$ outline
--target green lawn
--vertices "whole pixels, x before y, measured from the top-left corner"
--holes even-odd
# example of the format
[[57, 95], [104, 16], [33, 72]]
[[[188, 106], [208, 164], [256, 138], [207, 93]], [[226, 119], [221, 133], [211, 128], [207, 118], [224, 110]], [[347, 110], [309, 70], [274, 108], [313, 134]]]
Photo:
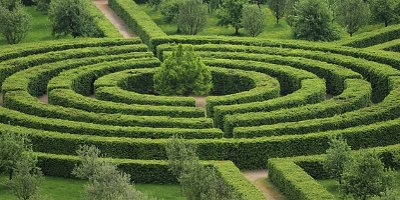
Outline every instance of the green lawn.
[[[81, 199], [84, 188], [85, 181], [81, 180], [72, 179], [68, 179], [53, 177], [46, 177], [41, 187], [41, 194], [55, 200], [77, 200]], [[135, 187], [142, 192], [147, 194], [152, 197], [156, 197], [157, 199], [172, 200], [182, 200], [186, 199], [181, 194], [179, 185], [169, 185], [147, 184], [135, 184]], [[5, 184], [6, 176], [0, 176], [0, 199], [17, 200], [17, 199], [11, 192]]]
[[[338, 181], [331, 179], [327, 179], [329, 180], [318, 180], [318, 182], [322, 185], [339, 200], [340, 198], [339, 188], [339, 184]], [[397, 181], [397, 187], [395, 187], [398, 193], [400, 193], [400, 170], [399, 172], [398, 170], [396, 179]]]
[[[36, 10], [36, 7], [26, 7], [27, 12], [32, 16], [31, 25], [31, 29], [24, 40], [20, 43], [32, 42], [36, 42], [48, 40], [56, 40], [57, 38], [51, 35], [51, 23], [49, 19], [48, 20], [48, 16], [43, 13]], [[5, 39], [1, 34], [0, 36], [0, 45], [6, 45], [7, 43]], [[64, 38], [64, 39], [69, 37], [61, 37], [60, 39]]]

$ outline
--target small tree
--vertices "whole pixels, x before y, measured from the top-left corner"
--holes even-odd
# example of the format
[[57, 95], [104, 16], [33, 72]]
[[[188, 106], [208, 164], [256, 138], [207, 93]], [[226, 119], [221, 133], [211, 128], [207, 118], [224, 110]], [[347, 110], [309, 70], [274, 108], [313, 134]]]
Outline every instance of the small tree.
[[196, 154], [196, 146], [193, 145], [186, 142], [182, 139], [177, 137], [173, 137], [166, 143], [166, 150], [170, 169], [178, 178], [178, 180], [186, 197], [190, 200], [224, 200], [237, 199], [236, 194], [228, 189], [212, 167], [205, 167], [201, 164], [197, 155]]
[[388, 25], [396, 20], [398, 13], [396, 13], [396, 6], [398, 6], [399, 2], [399, 0], [369, 0], [372, 15], [374, 19], [378, 22], [384, 22], [386, 28]]
[[300, 0], [296, 7], [296, 15], [294, 21], [294, 34], [295, 38], [307, 40], [318, 41], [330, 41], [335, 40], [340, 38], [339, 34], [334, 28], [331, 22], [332, 20], [332, 16], [325, 1], [319, 0]]
[[217, 12], [217, 17], [219, 18], [218, 25], [225, 26], [231, 25], [231, 26], [235, 28], [235, 35], [239, 35], [239, 29], [242, 28], [242, 13], [243, 7], [249, 2], [246, 0], [224, 0], [220, 8]]
[[96, 26], [95, 22], [94, 17], [90, 12], [88, 6], [89, 1], [83, 0], [52, 0], [50, 4], [49, 13], [50, 20], [52, 23], [52, 33], [57, 36], [62, 35], [71, 35], [75, 38], [80, 36], [97, 37], [103, 36]]
[[293, 26], [296, 14], [296, 8], [299, 1], [300, 0], [286, 0], [285, 10], [284, 14], [288, 25]]
[[31, 155], [30, 152], [26, 152], [22, 158], [16, 163], [15, 170], [15, 175], [12, 180], [9, 181], [8, 185], [19, 200], [39, 200], [39, 188], [43, 180], [43, 175], [40, 169], [36, 166], [37, 158]]
[[20, 2], [21, 1], [13, 0], [8, 1], [2, 0], [0, 2], [0, 32], [6, 39], [9, 44], [16, 44], [23, 40], [26, 36], [30, 28], [31, 17], [24, 9], [24, 8]]
[[325, 0], [332, 15], [332, 23], [334, 22], [338, 14], [337, 14], [339, 3], [341, 3], [341, 0]]
[[177, 18], [179, 11], [179, 6], [182, 2], [182, 0], [162, 0], [159, 7], [160, 7], [160, 11], [163, 16], [163, 20], [168, 23], [171, 23], [177, 20]]
[[365, 200], [369, 197], [376, 195], [380, 195], [392, 187], [394, 183], [394, 172], [390, 170], [385, 169], [383, 164], [375, 152], [363, 152], [358, 155], [351, 161], [346, 163], [343, 173], [342, 177], [342, 181], [340, 185], [340, 189], [343, 195], [350, 195], [357, 199]]
[[276, 23], [278, 24], [280, 19], [284, 16], [284, 13], [286, 4], [286, 0], [268, 0], [268, 3], [269, 7], [272, 11], [276, 19]]
[[341, 0], [338, 6], [337, 11], [337, 15], [338, 21], [346, 30], [350, 35], [351, 36], [357, 31], [364, 25], [367, 24], [369, 17], [370, 14], [368, 6], [364, 1], [365, 0]]
[[337, 138], [335, 137], [330, 139], [329, 145], [329, 149], [327, 149], [326, 154], [326, 158], [323, 163], [323, 167], [326, 172], [330, 175], [330, 177], [335, 179], [341, 182], [341, 178], [345, 164], [351, 159], [351, 149], [350, 147], [345, 140], [341, 137]]
[[85, 179], [89, 179], [88, 183], [85, 187], [85, 199], [92, 200], [107, 200], [122, 199], [120, 200], [137, 199], [145, 200], [149, 198], [144, 194], [135, 190], [130, 183], [130, 176], [127, 174], [118, 170], [117, 166], [111, 163], [102, 160], [100, 155], [101, 151], [94, 146], [82, 146], [76, 151], [81, 161], [80, 165], [75, 166], [72, 174], [78, 178]]
[[243, 27], [249, 32], [251, 36], [255, 37], [262, 33], [265, 27], [265, 15], [264, 13], [258, 6], [254, 5], [249, 5], [244, 7], [243, 12]]
[[51, 0], [34, 0], [35, 4], [36, 2], [37, 7], [36, 7], [38, 11], [40, 11], [46, 13], [48, 12], [50, 6]]
[[13, 177], [13, 172], [15, 167], [16, 169], [16, 165], [18, 161], [22, 160], [25, 152], [30, 152], [32, 148], [30, 144], [30, 142], [26, 135], [22, 134], [11, 133], [5, 132], [0, 135], [0, 168], [2, 168], [8, 171], [10, 181]]
[[208, 13], [206, 5], [202, 3], [202, 0], [185, 0], [179, 5], [178, 24], [179, 29], [182, 33], [186, 34], [195, 35], [203, 29], [206, 24], [207, 20], [207, 13]]
[[209, 70], [201, 60], [199, 56], [196, 55], [192, 46], [186, 46], [178, 45], [178, 47], [173, 50], [172, 55], [165, 60], [158, 71], [154, 74], [154, 85], [155, 91], [162, 95], [188, 95], [192, 94], [197, 95], [204, 95], [209, 93], [212, 87], [212, 80], [211, 73]]

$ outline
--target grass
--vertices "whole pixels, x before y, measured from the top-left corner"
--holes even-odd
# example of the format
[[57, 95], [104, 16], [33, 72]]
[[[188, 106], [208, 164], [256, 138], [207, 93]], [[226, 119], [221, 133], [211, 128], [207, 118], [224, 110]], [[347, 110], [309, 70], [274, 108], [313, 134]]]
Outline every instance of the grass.
[[[319, 183], [324, 186], [327, 190], [328, 191], [332, 194], [339, 200], [340, 198], [339, 185], [338, 181], [337, 181], [333, 179], [328, 179], [326, 180], [318, 180]], [[395, 187], [397, 193], [400, 193], [400, 171], [398, 171], [397, 174], [396, 178], [397, 182], [397, 187]]]
[[[37, 42], [49, 40], [63, 39], [71, 37], [71, 36], [67, 37], [63, 37], [57, 38], [51, 35], [52, 30], [51, 23], [48, 17], [48, 16], [43, 13], [36, 10], [36, 7], [32, 6], [33, 7], [26, 7], [27, 12], [30, 14], [32, 18], [31, 23], [31, 29], [28, 33], [26, 37], [21, 41], [21, 43], [32, 42]], [[0, 45], [6, 45], [8, 44], [5, 38], [1, 35], [0, 36]]]
[[[57, 200], [78, 200], [82, 199], [82, 195], [86, 181], [74, 179], [69, 179], [53, 177], [46, 177], [41, 187], [41, 195]], [[135, 184], [135, 188], [144, 193], [148, 194], [150, 197], [154, 197], [158, 199], [171, 200], [182, 200], [187, 199], [182, 196], [179, 185], [170, 185], [148, 184]], [[0, 176], [0, 199], [17, 200], [17, 199], [12, 193], [6, 185], [5, 182], [7, 180], [6, 176]]]

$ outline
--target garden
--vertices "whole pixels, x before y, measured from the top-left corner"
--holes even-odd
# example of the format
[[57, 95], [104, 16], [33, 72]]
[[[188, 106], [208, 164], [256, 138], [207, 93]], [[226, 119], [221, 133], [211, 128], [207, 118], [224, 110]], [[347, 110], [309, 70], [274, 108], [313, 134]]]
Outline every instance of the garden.
[[309, 199], [378, 199], [397, 200], [400, 196], [400, 0], [390, 0], [134, 0], [0, 0], [0, 199], [32, 200], [37, 199], [86, 199], [91, 200], [132, 199], [247, 200], [270, 199], [304, 200]]

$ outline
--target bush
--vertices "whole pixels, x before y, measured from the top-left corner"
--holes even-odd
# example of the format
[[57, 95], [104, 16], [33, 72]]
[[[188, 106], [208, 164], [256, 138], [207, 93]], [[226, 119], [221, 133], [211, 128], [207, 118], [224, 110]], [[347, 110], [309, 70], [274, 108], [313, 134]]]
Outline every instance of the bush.
[[[4, 2], [0, 4], [0, 32], [6, 39], [9, 44], [16, 44], [22, 41], [26, 36], [30, 28], [31, 22], [31, 16], [26, 12], [21, 4], [17, 0], [12, 5], [8, 5]], [[15, 0], [11, 1], [12, 2]]]
[[52, 23], [52, 31], [53, 35], [67, 35], [71, 34], [74, 38], [79, 36], [98, 37], [102, 36], [100, 31], [97, 28], [94, 17], [90, 12], [89, 9], [88, 1], [84, 0], [52, 0], [50, 4], [49, 17]]
[[295, 15], [294, 25], [293, 29], [295, 38], [300, 39], [315, 41], [331, 41], [339, 39], [340, 37], [338, 33], [334, 28], [332, 22], [332, 16], [330, 12], [326, 3], [322, 0], [301, 0], [297, 5], [297, 11]]
[[330, 175], [330, 177], [335, 179], [339, 181], [340, 182], [341, 181], [341, 177], [343, 173], [344, 167], [345, 165], [351, 158], [350, 154], [351, 150], [350, 146], [348, 146], [347, 141], [340, 137], [339, 138], [335, 138], [333, 137], [329, 143], [330, 147], [329, 148], [326, 152], [326, 158], [323, 163], [324, 170]]
[[177, 20], [177, 17], [179, 12], [179, 8], [182, 3], [182, 0], [162, 0], [160, 4], [160, 11], [163, 16], [163, 20], [168, 23], [171, 23]]
[[209, 93], [212, 87], [212, 80], [211, 73], [209, 70], [201, 60], [195, 53], [192, 46], [185, 46], [179, 45], [173, 52], [172, 56], [166, 59], [161, 66], [154, 76], [155, 91], [163, 95], [188, 95], [192, 94], [197, 95], [205, 95]]
[[265, 15], [264, 13], [258, 6], [254, 5], [249, 5], [244, 7], [243, 12], [243, 27], [249, 32], [251, 36], [255, 37], [262, 33], [265, 27]]
[[36, 7], [38, 11], [44, 12], [47, 13], [49, 9], [51, 1], [52, 0], [35, 0], [35, 2], [37, 6], [38, 7]]
[[179, 31], [184, 34], [196, 35], [199, 32], [203, 29], [207, 22], [207, 6], [201, 2], [203, 1], [201, 0], [184, 0], [179, 6], [179, 12], [177, 17], [178, 27]]

